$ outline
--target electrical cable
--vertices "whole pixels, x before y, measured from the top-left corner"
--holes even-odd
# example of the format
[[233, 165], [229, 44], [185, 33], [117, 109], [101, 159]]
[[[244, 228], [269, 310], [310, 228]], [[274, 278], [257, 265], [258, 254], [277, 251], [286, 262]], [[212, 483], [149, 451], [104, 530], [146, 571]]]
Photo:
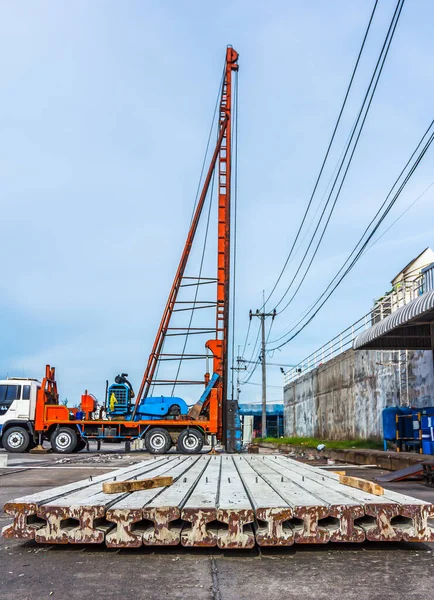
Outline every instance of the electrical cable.
[[409, 211], [434, 185], [434, 181], [405, 209], [391, 224], [391, 225], [380, 234], [365, 251], [364, 254], [370, 250], [373, 246], [375, 244]]
[[[282, 388], [282, 386], [272, 385], [268, 384], [264, 387], [269, 388], [273, 388], [281, 390]], [[262, 383], [250, 382], [245, 384], [245, 385], [249, 385], [258, 386], [262, 387]]]
[[[255, 341], [254, 347], [252, 353], [248, 362], [254, 364], [255, 364], [256, 361], [252, 361], [253, 358], [256, 354], [256, 349], [258, 344], [259, 338], [261, 331], [261, 325], [259, 321], [258, 324], [258, 330], [257, 335]], [[248, 368], [247, 371], [249, 372]]]
[[265, 305], [270, 299], [278, 285], [288, 264], [288, 262], [292, 254], [305, 222], [311, 206], [321, 178], [335, 138], [347, 101], [358, 67], [368, 35], [375, 12], [378, 4], [378, 0], [375, 0], [374, 6], [369, 20], [357, 58], [344, 99], [329, 142], [325, 155], [305, 212], [295, 238], [283, 267], [270, 293], [260, 310], [264, 309]]
[[[282, 297], [276, 305], [276, 309], [281, 304], [288, 293], [298, 275], [310, 249], [332, 196], [335, 187], [338, 181], [340, 173], [343, 167], [359, 122], [362, 117], [362, 119], [354, 144], [351, 151], [333, 202], [329, 213], [313, 254], [301, 279], [294, 293], [285, 305], [279, 312], [279, 315], [288, 308], [300, 289], [310, 269], [324, 237], [341, 192], [344, 183], [350, 167], [368, 114], [375, 94], [394, 35], [405, 0], [398, 0], [397, 5], [375, 68], [356, 120], [350, 139], [330, 193], [312, 237], [298, 268], [295, 274]], [[365, 111], [363, 118], [362, 116], [364, 109]]]
[[[372, 242], [372, 244], [364, 250], [363, 255], [364, 255], [391, 229], [406, 213], [410, 211], [413, 206], [434, 186], [434, 180], [386, 229], [376, 238]], [[302, 322], [305, 317], [319, 302], [323, 296], [322, 294], [319, 298], [303, 311], [299, 317], [286, 326], [287, 330], [284, 334], [269, 342], [272, 344], [276, 343], [287, 336], [296, 326]], [[347, 259], [344, 264], [329, 284], [325, 291], [327, 291], [340, 272], [348, 261], [354, 250]], [[278, 366], [295, 366], [293, 365], [279, 364], [275, 363]], [[267, 353], [271, 355], [273, 351], [267, 350]], [[291, 325], [296, 321], [295, 326]], [[273, 363], [267, 362], [268, 365]]]
[[244, 355], [246, 348], [249, 336], [251, 325], [251, 319], [249, 319], [249, 322], [245, 339], [241, 356], [245, 356]]
[[426, 130], [404, 166], [395, 180], [386, 197], [369, 223], [348, 257], [330, 282], [327, 287], [317, 300], [305, 311], [299, 321], [291, 329], [281, 336], [270, 342], [273, 344], [282, 339], [297, 327], [302, 322], [306, 315], [308, 313], [320, 302], [322, 298], [338, 277], [345, 267], [362, 242], [365, 235], [366, 235], [373, 224], [386, 204], [388, 200], [409, 166], [412, 160], [424, 142], [425, 138], [427, 137], [434, 125], [434, 119]]
[[[261, 360], [263, 360], [262, 353], [262, 349], [261, 352], [257, 360], [253, 362], [252, 360], [254, 352], [251, 357], [250, 361], [245, 361], [250, 363], [254, 364], [252, 368], [249, 372], [247, 368], [247, 371], [249, 374], [247, 379], [243, 381], [240, 381], [240, 385], [243, 385], [249, 381], [254, 373]], [[274, 319], [272, 319], [270, 325], [266, 340], [266, 345], [269, 338], [271, 331]], [[261, 330], [261, 322], [259, 327], [257, 341], [259, 338], [259, 334]]]
[[[363, 254], [368, 244], [395, 203], [422, 160], [434, 139], [434, 133], [431, 134], [417, 158], [407, 174], [387, 207], [384, 211], [377, 223], [363, 244], [358, 253], [354, 258], [352, 262], [317, 309], [301, 327], [289, 338], [271, 350], [276, 350], [287, 344], [299, 334], [315, 317], [346, 276], [352, 269]], [[326, 291], [330, 288], [331, 283], [337, 278], [335, 277], [320, 297], [324, 297]], [[391, 191], [396, 187], [396, 183], [391, 187]], [[431, 128], [434, 123], [434, 120], [429, 127]], [[347, 260], [343, 266], [349, 261]], [[421, 146], [419, 142], [418, 147]], [[425, 138], [426, 134], [422, 137]], [[390, 196], [391, 192], [387, 195]], [[343, 269], [341, 268], [338, 273]], [[360, 244], [359, 242], [356, 247]]]
[[254, 365], [253, 369], [251, 370], [247, 378], [247, 379], [240, 381], [240, 385], [244, 385], [249, 382], [255, 371], [260, 361], [259, 358], [258, 358]]

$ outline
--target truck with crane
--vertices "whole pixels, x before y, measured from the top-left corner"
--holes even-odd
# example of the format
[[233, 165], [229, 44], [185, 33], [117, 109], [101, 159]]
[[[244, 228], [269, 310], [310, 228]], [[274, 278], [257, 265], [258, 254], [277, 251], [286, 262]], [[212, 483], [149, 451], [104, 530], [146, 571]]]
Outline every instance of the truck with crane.
[[[40, 382], [34, 379], [10, 378], [0, 381], [0, 443], [8, 452], [26, 452], [48, 440], [54, 452], [67, 453], [81, 451], [92, 441], [126, 441], [127, 447], [132, 440], [141, 439], [150, 453], [166, 453], [174, 444], [181, 453], [195, 453], [201, 450], [207, 438], [211, 438], [212, 446], [217, 441], [227, 443], [227, 425], [234, 422], [234, 401], [227, 399], [228, 375], [228, 348], [231, 232], [231, 179], [233, 108], [233, 74], [238, 71], [238, 54], [230, 45], [226, 51], [217, 118], [217, 140], [196, 205], [185, 245], [139, 389], [136, 395], [126, 373], [119, 374], [109, 387], [107, 383], [104, 405], [99, 408], [95, 397], [86, 391], [82, 396], [79, 414], [72, 414], [68, 407], [60, 404], [54, 367], [47, 365], [44, 378]], [[202, 277], [202, 271], [195, 277], [186, 276], [186, 268], [207, 195], [215, 180], [217, 181], [217, 263], [216, 276], [212, 278]], [[207, 368], [202, 379], [181, 381], [177, 375], [173, 380], [158, 378], [159, 365], [163, 360], [180, 361], [204, 358], [204, 355], [187, 355], [184, 346], [181, 352], [172, 354], [164, 353], [164, 346], [169, 336], [188, 336], [193, 334], [212, 335], [205, 341], [207, 366], [211, 361], [212, 369]], [[207, 328], [191, 328], [191, 320], [185, 327], [170, 327], [174, 312], [198, 310], [200, 308], [215, 308], [214, 326]], [[155, 385], [173, 385], [172, 390], [179, 384], [197, 384], [203, 387], [203, 391], [190, 407], [181, 396], [167, 395], [152, 395]], [[197, 300], [197, 291], [193, 300], [181, 301], [178, 297], [182, 287], [199, 289], [199, 285], [214, 284], [216, 292], [212, 301]]]

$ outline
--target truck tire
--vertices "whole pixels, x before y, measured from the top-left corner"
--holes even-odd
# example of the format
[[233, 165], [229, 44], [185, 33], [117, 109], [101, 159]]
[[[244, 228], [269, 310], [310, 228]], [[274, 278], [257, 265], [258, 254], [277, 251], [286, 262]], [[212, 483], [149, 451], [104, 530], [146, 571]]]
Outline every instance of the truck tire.
[[78, 441], [76, 432], [72, 429], [68, 427], [62, 427], [57, 430], [55, 430], [50, 439], [51, 447], [52, 445], [53, 452], [60, 453], [73, 453], [77, 447]]
[[202, 450], [204, 443], [204, 437], [198, 430], [194, 429], [184, 429], [180, 434], [178, 438], [177, 444], [177, 448], [179, 452], [186, 454], [193, 454], [198, 453]]
[[170, 448], [172, 444], [172, 441], [168, 431], [162, 428], [153, 428], [146, 433], [144, 439], [145, 446], [148, 451], [153, 454], [163, 454], [167, 452]]
[[7, 430], [5, 434], [3, 434], [2, 439], [3, 447], [7, 452], [16, 453], [24, 453], [29, 449], [30, 445], [30, 437], [29, 433], [24, 427], [14, 426]]
[[74, 451], [75, 452], [77, 453], [86, 448], [86, 443], [83, 439], [79, 439], [77, 443], [77, 445]]

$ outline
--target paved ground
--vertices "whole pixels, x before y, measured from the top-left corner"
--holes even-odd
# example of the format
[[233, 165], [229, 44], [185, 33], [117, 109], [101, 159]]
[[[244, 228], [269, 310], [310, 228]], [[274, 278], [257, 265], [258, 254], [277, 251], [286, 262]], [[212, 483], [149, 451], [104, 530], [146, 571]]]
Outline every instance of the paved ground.
[[[46, 598], [69, 600], [88, 598], [95, 600], [122, 600], [127, 597], [154, 600], [160, 599], [265, 600], [336, 600], [417, 600], [434, 598], [434, 544], [387, 544], [337, 545], [293, 547], [279, 551], [270, 549], [236, 553], [213, 551], [143, 548], [135, 550], [110, 550], [103, 547], [40, 546], [35, 544], [0, 539], [0, 600], [38, 600]], [[32, 456], [13, 456], [9, 463], [14, 469], [0, 469], [0, 505], [12, 498], [108, 471], [106, 467], [119, 468], [144, 457], [140, 452], [116, 458], [120, 446], [107, 446], [102, 459], [93, 465], [84, 454], [67, 457], [79, 462], [57, 465], [58, 455]], [[434, 491], [417, 482], [400, 482], [387, 487], [434, 503]], [[352, 470], [346, 466], [346, 473], [372, 479], [379, 469]], [[1, 527], [10, 521], [3, 512], [0, 517]], [[31, 465], [43, 468], [24, 470]]]

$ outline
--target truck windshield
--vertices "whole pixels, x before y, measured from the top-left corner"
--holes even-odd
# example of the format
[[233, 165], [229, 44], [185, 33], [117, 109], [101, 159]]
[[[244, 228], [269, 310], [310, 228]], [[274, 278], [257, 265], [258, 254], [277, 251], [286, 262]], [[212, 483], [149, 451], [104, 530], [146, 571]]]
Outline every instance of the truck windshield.
[[4, 415], [7, 411], [14, 400], [20, 399], [21, 395], [21, 385], [10, 385], [2, 384], [0, 387], [0, 416]]

